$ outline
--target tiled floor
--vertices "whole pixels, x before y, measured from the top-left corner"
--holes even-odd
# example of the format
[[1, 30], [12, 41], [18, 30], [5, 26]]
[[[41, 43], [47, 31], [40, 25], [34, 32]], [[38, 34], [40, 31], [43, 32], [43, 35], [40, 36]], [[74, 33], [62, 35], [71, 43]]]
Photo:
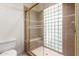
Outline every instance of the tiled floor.
[[18, 54], [18, 56], [28, 56], [27, 53], [23, 52], [23, 53]]
[[[40, 56], [63, 56], [63, 55], [56, 52], [45, 47], [42, 46], [32, 51], [35, 55]], [[28, 54], [24, 52], [21, 54], [17, 56], [28, 56]]]
[[42, 46], [38, 48], [32, 51], [32, 52], [38, 56], [63, 56], [63, 55], [53, 51], [45, 47]]

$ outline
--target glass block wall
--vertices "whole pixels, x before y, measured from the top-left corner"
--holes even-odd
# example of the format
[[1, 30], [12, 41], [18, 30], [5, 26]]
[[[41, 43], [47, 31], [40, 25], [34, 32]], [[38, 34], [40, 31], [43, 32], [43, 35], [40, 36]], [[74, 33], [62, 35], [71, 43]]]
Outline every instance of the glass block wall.
[[49, 48], [58, 52], [61, 52], [62, 54], [62, 4], [56, 4], [54, 5], [53, 5], [45, 9], [44, 8], [43, 14], [44, 12], [44, 46], [45, 46]]

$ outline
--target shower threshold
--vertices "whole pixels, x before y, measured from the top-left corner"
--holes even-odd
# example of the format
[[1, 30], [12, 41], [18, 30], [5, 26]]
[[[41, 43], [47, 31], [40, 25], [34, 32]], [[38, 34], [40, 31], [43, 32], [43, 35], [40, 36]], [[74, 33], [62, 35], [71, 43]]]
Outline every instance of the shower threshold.
[[63, 56], [63, 55], [56, 52], [48, 48], [42, 46], [40, 47], [39, 47], [36, 49], [32, 51], [35, 55], [40, 56]]

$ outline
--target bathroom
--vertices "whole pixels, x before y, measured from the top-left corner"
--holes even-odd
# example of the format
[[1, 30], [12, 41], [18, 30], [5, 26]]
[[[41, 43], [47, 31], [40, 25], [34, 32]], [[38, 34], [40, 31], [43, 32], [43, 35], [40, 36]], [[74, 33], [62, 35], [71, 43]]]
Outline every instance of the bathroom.
[[[0, 3], [0, 56], [11, 56], [9, 55], [18, 56], [33, 56], [31, 55], [36, 56], [78, 56], [79, 54], [78, 50], [79, 48], [78, 44], [79, 42], [78, 37], [79, 33], [77, 32], [79, 28], [78, 25], [79, 20], [77, 23], [78, 17], [79, 4], [71, 3], [67, 4], [69, 3], [59, 3], [61, 4], [57, 3]], [[55, 18], [55, 16], [58, 17], [60, 16], [60, 18]], [[53, 20], [54, 19], [57, 21], [53, 22]], [[54, 38], [54, 41], [55, 39], [54, 43], [52, 42]], [[59, 38], [60, 36], [62, 38]], [[57, 41], [55, 40], [56, 38], [57, 40]], [[53, 44], [54, 46], [54, 47], [52, 46]], [[54, 31], [57, 30], [56, 32]], [[56, 34], [57, 36], [55, 36]], [[57, 37], [58, 35], [59, 37]], [[58, 14], [55, 14], [56, 13]], [[57, 24], [59, 25], [56, 25]], [[56, 27], [58, 28], [55, 28]], [[62, 33], [59, 33], [60, 32]], [[59, 39], [59, 42], [58, 40]]]

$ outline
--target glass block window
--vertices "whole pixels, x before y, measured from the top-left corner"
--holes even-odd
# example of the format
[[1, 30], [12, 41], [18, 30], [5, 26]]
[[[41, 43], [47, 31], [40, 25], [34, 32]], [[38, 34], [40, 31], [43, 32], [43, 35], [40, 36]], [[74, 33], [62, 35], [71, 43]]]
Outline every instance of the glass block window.
[[53, 5], [45, 9], [44, 9], [43, 13], [44, 11], [44, 46], [45, 46], [53, 50], [55, 50], [62, 53], [62, 4], [57, 4]]

